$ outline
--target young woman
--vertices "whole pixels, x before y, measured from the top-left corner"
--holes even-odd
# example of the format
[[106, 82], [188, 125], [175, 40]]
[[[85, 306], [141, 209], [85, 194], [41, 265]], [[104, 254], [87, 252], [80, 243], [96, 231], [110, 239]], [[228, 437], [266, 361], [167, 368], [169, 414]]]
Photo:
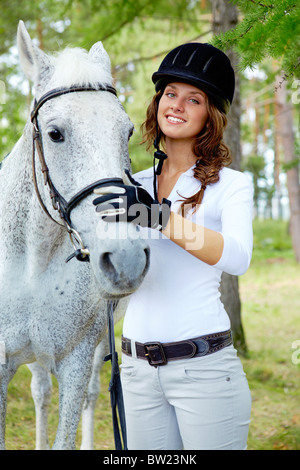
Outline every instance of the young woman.
[[[234, 73], [229, 60], [225, 54], [208, 44], [190, 43], [178, 47], [168, 54], [152, 78], [156, 86], [156, 93], [147, 111], [147, 118], [143, 127], [148, 150], [154, 144], [157, 149], [155, 156], [160, 159], [159, 166], [138, 173], [125, 184], [120, 184], [112, 194], [98, 197], [94, 202], [99, 213], [107, 220], [123, 220], [117, 213], [124, 213], [125, 219], [141, 225], [150, 246], [150, 268], [141, 287], [131, 297], [124, 321], [122, 344], [122, 383], [124, 397], [129, 449], [157, 450], [200, 449], [245, 449], [250, 418], [251, 400], [247, 381], [240, 361], [232, 344], [229, 318], [220, 299], [219, 287], [222, 271], [239, 276], [249, 267], [252, 250], [252, 188], [246, 176], [239, 172], [226, 168], [230, 162], [229, 150], [222, 140], [228, 111], [234, 95]], [[114, 219], [105, 208], [109, 202], [115, 210]], [[140, 216], [136, 218], [134, 207], [139, 209]], [[166, 153], [159, 150], [159, 143]]]

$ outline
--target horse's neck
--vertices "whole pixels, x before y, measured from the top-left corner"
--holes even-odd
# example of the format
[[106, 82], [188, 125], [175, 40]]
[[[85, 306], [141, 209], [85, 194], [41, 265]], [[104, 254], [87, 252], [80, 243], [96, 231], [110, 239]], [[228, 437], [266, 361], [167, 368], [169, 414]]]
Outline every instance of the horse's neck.
[[33, 183], [31, 161], [32, 150], [31, 123], [27, 123], [22, 137], [17, 143], [8, 158], [0, 172], [0, 236], [6, 245], [5, 249], [7, 257], [30, 256], [33, 260], [39, 253], [43, 253], [43, 257], [46, 261], [51, 252], [53, 243], [61, 234], [61, 229], [49, 219], [38, 206], [38, 202]]
[[24, 228], [24, 223], [26, 219], [26, 215], [29, 205], [29, 201], [32, 193], [31, 186], [30, 163], [29, 165], [31, 148], [29, 138], [29, 129], [27, 129], [27, 137], [25, 132], [16, 144], [7, 158], [4, 163], [0, 173], [0, 213], [1, 231], [4, 235], [4, 238], [22, 232]]

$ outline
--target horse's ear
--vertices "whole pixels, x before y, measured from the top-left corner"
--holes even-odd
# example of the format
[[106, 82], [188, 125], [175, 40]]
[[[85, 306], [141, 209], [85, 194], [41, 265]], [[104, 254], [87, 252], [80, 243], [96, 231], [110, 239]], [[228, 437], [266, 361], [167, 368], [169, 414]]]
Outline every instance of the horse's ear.
[[110, 59], [106, 51], [103, 46], [102, 42], [100, 41], [99, 41], [92, 46], [89, 52], [89, 57], [103, 67], [103, 69], [109, 73], [110, 75], [111, 71], [111, 64]]
[[49, 70], [50, 61], [47, 55], [37, 47], [33, 44], [28, 32], [23, 21], [19, 21], [18, 29], [17, 34], [17, 42], [21, 66], [27, 78], [36, 83], [44, 70]]

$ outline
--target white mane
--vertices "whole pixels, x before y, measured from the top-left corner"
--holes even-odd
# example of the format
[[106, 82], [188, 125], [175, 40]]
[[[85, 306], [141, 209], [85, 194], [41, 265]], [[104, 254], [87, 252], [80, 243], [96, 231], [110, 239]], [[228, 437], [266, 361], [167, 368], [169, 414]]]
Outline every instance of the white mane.
[[67, 48], [55, 56], [49, 57], [54, 68], [54, 73], [52, 79], [54, 83], [62, 84], [67, 87], [80, 84], [85, 85], [90, 84], [93, 86], [100, 83], [112, 85], [112, 77], [110, 71], [107, 70], [107, 64], [103, 64], [98, 56], [94, 57], [89, 53], [83, 49], [79, 48]]

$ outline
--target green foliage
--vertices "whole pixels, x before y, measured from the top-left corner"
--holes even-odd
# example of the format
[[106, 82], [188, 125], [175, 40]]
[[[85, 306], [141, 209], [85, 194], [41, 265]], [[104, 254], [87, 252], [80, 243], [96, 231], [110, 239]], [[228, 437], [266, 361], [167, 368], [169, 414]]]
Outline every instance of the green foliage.
[[23, 20], [30, 34], [31, 34], [40, 41], [42, 32], [43, 40], [43, 46], [50, 50], [56, 50], [58, 45], [62, 45], [61, 37], [65, 35], [65, 29], [61, 26], [65, 18], [65, 13], [68, 0], [42, 0], [33, 4], [30, 0], [0, 0], [1, 15], [0, 16], [0, 54], [7, 53], [11, 47], [16, 45], [16, 33], [19, 20]]
[[241, 58], [240, 65], [242, 69], [254, 66], [262, 62], [265, 57], [271, 57], [278, 60], [281, 68], [285, 71], [288, 76], [300, 77], [299, 57], [300, 41], [300, 2], [293, 0], [283, 0], [277, 1], [265, 0], [232, 0], [232, 3], [236, 4], [242, 13], [242, 21], [232, 30], [220, 35], [214, 39], [214, 44], [218, 47], [225, 49], [232, 47], [239, 53]]
[[243, 308], [242, 315], [249, 353], [248, 359], [243, 359], [244, 370], [247, 376], [252, 396], [252, 409], [248, 443], [248, 450], [299, 450], [300, 437], [299, 416], [299, 374], [300, 370], [299, 359], [299, 332], [300, 324], [299, 317], [300, 299], [298, 294], [300, 282], [299, 267], [291, 257], [291, 253], [289, 249], [290, 239], [286, 225], [280, 221], [255, 221], [254, 226], [255, 243], [253, 260], [247, 273], [240, 278], [240, 292]]
[[253, 224], [254, 238], [254, 243], [253, 258], [259, 260], [266, 260], [270, 258], [279, 258], [284, 257], [293, 259], [293, 252], [289, 230], [288, 222], [281, 220], [272, 220], [274, 219], [260, 220], [256, 219]]
[[[266, 189], [269, 189], [267, 185], [267, 179], [265, 173], [265, 166], [266, 164], [263, 156], [257, 155], [249, 155], [242, 163], [242, 170], [250, 172], [252, 176], [253, 185], [254, 189], [254, 205], [256, 209], [256, 213], [258, 213], [258, 208], [259, 200], [262, 194], [266, 192]], [[263, 180], [264, 185], [260, 184]]]
[[[16, 52], [16, 33], [19, 19], [23, 20], [33, 39], [47, 52], [54, 52], [67, 46], [88, 48], [101, 39], [111, 58], [113, 74], [120, 98], [124, 98], [123, 105], [135, 124], [136, 134], [130, 145], [133, 154], [132, 158], [134, 168], [141, 169], [151, 160], [138, 143], [140, 141], [139, 128], [145, 114], [146, 107], [153, 92], [151, 76], [157, 66], [160, 56], [179, 43], [189, 41], [199, 37], [206, 31], [210, 31], [209, 19], [198, 21], [197, 16], [201, 17], [202, 11], [198, 2], [193, 3], [188, 0], [125, 0], [45, 0], [35, 3], [34, 9], [31, 0], [0, 0], [1, 12], [0, 27], [0, 79], [6, 90], [6, 103], [0, 107], [0, 161], [11, 149], [22, 131], [28, 111], [28, 98], [24, 89], [30, 89], [20, 69]], [[18, 77], [18, 83], [13, 82], [11, 77]]]
[[298, 154], [295, 159], [288, 163], [282, 163], [282, 167], [283, 171], [287, 172], [288, 171], [294, 168], [299, 166], [300, 162], [300, 155]]

